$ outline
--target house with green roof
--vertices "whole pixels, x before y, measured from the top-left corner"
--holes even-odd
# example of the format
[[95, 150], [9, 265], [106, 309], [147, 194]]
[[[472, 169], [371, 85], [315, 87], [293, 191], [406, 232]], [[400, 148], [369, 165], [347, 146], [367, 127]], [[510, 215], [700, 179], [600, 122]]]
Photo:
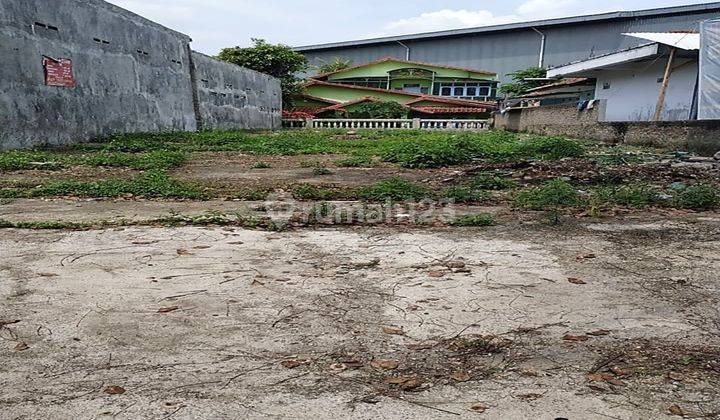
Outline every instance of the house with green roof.
[[498, 84], [497, 74], [491, 72], [389, 58], [329, 73], [312, 76], [304, 86], [304, 93], [293, 100], [293, 110], [305, 112], [320, 116], [332, 112], [347, 112], [369, 101], [396, 102], [406, 107], [412, 115], [423, 117], [431, 115], [441, 118], [465, 118], [480, 117], [494, 110]]

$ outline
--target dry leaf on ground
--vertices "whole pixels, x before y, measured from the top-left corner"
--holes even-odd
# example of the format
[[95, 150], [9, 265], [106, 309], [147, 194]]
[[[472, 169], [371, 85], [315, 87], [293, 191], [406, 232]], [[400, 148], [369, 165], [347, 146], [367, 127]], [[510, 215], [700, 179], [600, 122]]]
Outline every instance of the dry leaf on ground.
[[395, 361], [389, 360], [375, 360], [370, 363], [370, 364], [373, 368], [377, 369], [386, 370], [392, 370], [396, 369], [399, 365], [399, 363]]
[[123, 394], [127, 391], [123, 388], [124, 387], [113, 385], [107, 387], [103, 392], [109, 395], [118, 395]]
[[382, 331], [386, 334], [393, 335], [405, 335], [405, 331], [401, 328], [393, 327], [383, 327]]
[[170, 307], [164, 307], [159, 309], [158, 312], [159, 313], [168, 313], [173, 312], [180, 309], [178, 306], [172, 306]]

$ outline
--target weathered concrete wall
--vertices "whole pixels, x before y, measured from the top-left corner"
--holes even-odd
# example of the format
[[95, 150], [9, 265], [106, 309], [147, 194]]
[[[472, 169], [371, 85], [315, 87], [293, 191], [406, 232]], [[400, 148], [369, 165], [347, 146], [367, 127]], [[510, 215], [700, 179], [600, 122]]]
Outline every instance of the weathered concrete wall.
[[282, 123], [282, 94], [279, 80], [258, 72], [220, 61], [200, 53], [192, 52], [197, 88], [201, 127], [205, 129], [249, 129], [280, 128]]
[[[27, 147], [42, 144], [63, 144], [118, 132], [131, 132], [177, 130], [192, 130], [196, 128], [192, 102], [189, 66], [185, 51], [189, 38], [102, 1], [83, 0], [4, 0], [0, 4], [0, 142], [4, 148]], [[72, 59], [76, 84], [74, 88], [46, 86], [44, 82], [43, 56]]]
[[[650, 64], [646, 63], [629, 64], [622, 69], [604, 70], [596, 73], [597, 80], [595, 98], [607, 101], [607, 112], [602, 120], [610, 122], [621, 121], [651, 121], [654, 115], [668, 59], [665, 58]], [[696, 59], [688, 59], [678, 58], [675, 63], [666, 94], [664, 110], [661, 117], [663, 121], [684, 121], [690, 119], [694, 93], [698, 72], [698, 63]]]
[[[195, 98], [203, 95], [192, 82], [190, 38], [125, 10], [100, 0], [1, 0], [0, 5], [0, 144], [0, 150], [45, 145], [63, 145], [121, 132], [190, 131], [198, 129], [198, 121], [207, 121], [207, 128], [274, 128], [280, 125], [279, 118], [275, 119], [277, 82], [268, 77], [209, 59], [202, 59], [198, 71], [221, 75], [232, 84], [247, 90], [245, 99], [229, 105], [221, 101], [207, 100], [196, 103]], [[72, 60], [75, 87], [46, 86], [43, 57]]]
[[691, 151], [706, 155], [712, 155], [720, 150], [720, 121], [680, 121], [658, 122], [601, 122], [597, 120], [605, 113], [606, 102], [601, 101], [593, 110], [578, 111], [577, 107], [570, 105], [563, 105], [512, 109], [504, 114], [495, 114], [494, 119], [494, 128], [520, 132], [527, 132], [544, 135], [558, 135], [576, 138], [594, 139], [613, 143], [638, 145]]

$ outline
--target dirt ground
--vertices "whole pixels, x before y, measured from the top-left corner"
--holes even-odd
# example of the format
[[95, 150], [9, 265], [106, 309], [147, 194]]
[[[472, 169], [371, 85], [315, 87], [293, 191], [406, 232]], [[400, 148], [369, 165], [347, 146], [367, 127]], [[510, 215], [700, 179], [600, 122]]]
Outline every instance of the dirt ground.
[[[711, 418], [720, 416], [720, 214], [698, 213], [670, 217], [645, 212], [623, 218], [570, 221], [558, 228], [520, 219], [489, 228], [417, 228], [397, 226], [308, 229], [273, 232], [226, 227], [126, 227], [80, 231], [3, 229], [0, 239], [0, 417], [11, 419], [50, 418], [199, 418], [586, 419]], [[5, 218], [21, 217], [22, 210], [43, 214], [45, 203], [26, 201], [5, 210]], [[136, 203], [131, 211], [141, 214], [160, 210]], [[50, 203], [58, 214], [78, 206]]]

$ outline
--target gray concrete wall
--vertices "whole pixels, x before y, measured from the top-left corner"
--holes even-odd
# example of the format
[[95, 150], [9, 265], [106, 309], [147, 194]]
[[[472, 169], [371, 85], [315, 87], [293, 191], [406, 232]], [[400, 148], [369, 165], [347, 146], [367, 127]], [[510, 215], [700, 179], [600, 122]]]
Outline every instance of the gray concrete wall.
[[280, 128], [282, 123], [282, 94], [279, 80], [261, 73], [217, 60], [200, 53], [192, 52], [196, 78], [201, 127], [205, 129], [251, 129]]
[[[668, 57], [664, 57], [653, 63], [644, 62], [629, 64], [618, 70], [602, 70], [593, 75], [597, 80], [595, 98], [607, 101], [607, 110], [605, 115], [601, 116], [601, 120], [610, 122], [629, 121], [651, 121], [654, 115], [661, 88]], [[697, 82], [698, 68], [697, 60], [691, 59], [678, 59], [675, 63], [666, 94], [665, 105], [661, 118], [664, 121], [684, 121], [690, 119], [695, 87]]]
[[[1, 0], [0, 5], [0, 132], [0, 149], [24, 148], [42, 145], [63, 145], [121, 132], [192, 131], [198, 128], [197, 120], [208, 120], [208, 127], [239, 128], [274, 128], [280, 125], [265, 108], [274, 109], [276, 83], [268, 78], [225, 63], [203, 60], [200, 71], [215, 72], [247, 89], [245, 103], [248, 109], [242, 109], [242, 101], [229, 107], [222, 103], [204, 100], [205, 106], [195, 107], [194, 94], [201, 96], [192, 83], [189, 37], [100, 0]], [[45, 86], [43, 56], [72, 60], [76, 87]]]
[[601, 101], [594, 109], [579, 111], [575, 105], [561, 105], [511, 109], [507, 113], [494, 115], [494, 125], [496, 129], [545, 135], [555, 135], [586, 139], [593, 139], [611, 143], [658, 147], [677, 150], [686, 150], [710, 156], [720, 151], [720, 121], [674, 121], [652, 122], [642, 121], [604, 122], [598, 121], [605, 112], [606, 103]]

